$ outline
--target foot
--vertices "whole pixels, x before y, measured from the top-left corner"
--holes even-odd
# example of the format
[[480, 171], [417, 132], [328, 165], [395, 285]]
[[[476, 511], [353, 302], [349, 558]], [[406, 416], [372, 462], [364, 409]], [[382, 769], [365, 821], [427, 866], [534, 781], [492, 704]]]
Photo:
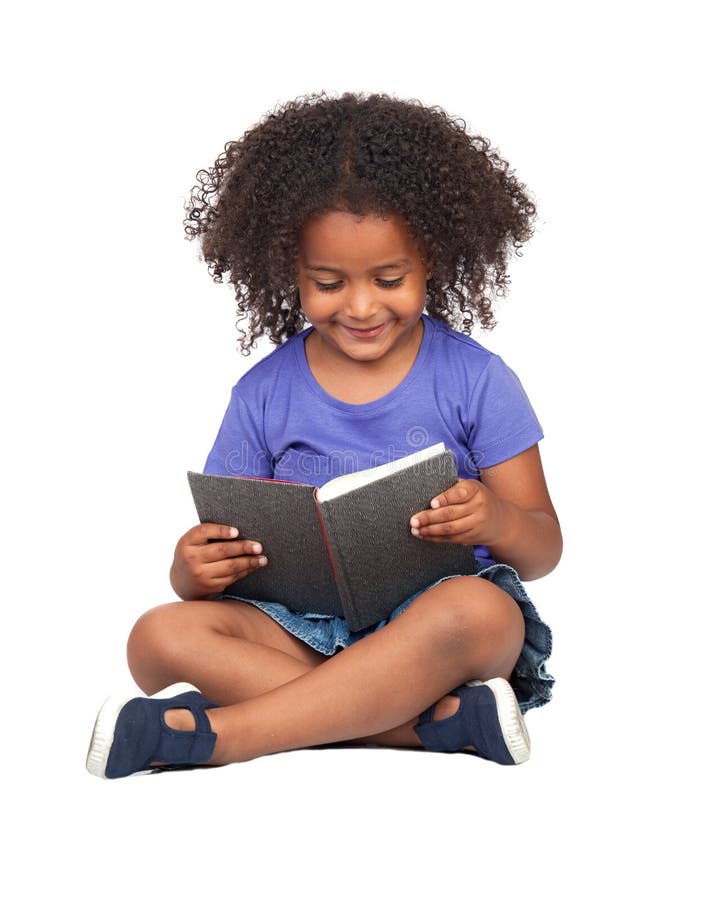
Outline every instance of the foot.
[[448, 696], [439, 701], [442, 706], [440, 713], [435, 715], [434, 706], [422, 712], [414, 731], [426, 749], [438, 752], [456, 752], [470, 750], [480, 757], [505, 765], [521, 764], [529, 758], [530, 744], [524, 721], [513, 691], [509, 683], [499, 677], [486, 682], [472, 681], [460, 686], [451, 692], [458, 700], [454, 711]]
[[[454, 715], [457, 711], [461, 703], [460, 697], [451, 694], [444, 697], [435, 704], [433, 716], [433, 721], [446, 719]], [[475, 747], [471, 745], [467, 745], [462, 750], [476, 753]]]
[[[211, 731], [206, 710], [216, 706], [194, 689], [177, 694], [178, 688], [191, 687], [187, 685], [174, 685], [153, 697], [109, 698], [99, 712], [91, 740], [86, 763], [89, 772], [103, 778], [116, 778], [151, 769], [156, 765], [183, 767], [207, 764], [213, 752], [217, 735]], [[180, 714], [186, 714], [193, 719], [190, 728], [173, 728], [173, 721], [181, 726], [189, 724]]]

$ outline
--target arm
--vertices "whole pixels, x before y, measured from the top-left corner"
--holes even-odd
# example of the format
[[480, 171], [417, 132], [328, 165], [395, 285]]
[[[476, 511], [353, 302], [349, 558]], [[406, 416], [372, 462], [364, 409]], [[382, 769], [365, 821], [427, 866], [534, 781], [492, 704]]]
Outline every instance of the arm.
[[[177, 543], [169, 575], [172, 589], [183, 600], [211, 600], [219, 598], [225, 588], [267, 562], [259, 542], [251, 540], [232, 540], [239, 535], [237, 529], [224, 524], [203, 523], [188, 530]], [[252, 415], [245, 401], [240, 395], [241, 380], [234, 387], [215, 441], [204, 467], [204, 474], [233, 475], [248, 475], [254, 477], [274, 477], [266, 449], [261, 439], [258, 415]]]
[[537, 444], [527, 450], [501, 463], [479, 472], [479, 481], [463, 479], [432, 501], [432, 508], [416, 514], [411, 521], [413, 533], [425, 540], [486, 545], [495, 560], [512, 565], [523, 580], [530, 581], [542, 577], [554, 569], [561, 557], [562, 539], [559, 523], [548, 492]]
[[534, 580], [551, 572], [559, 562], [562, 551], [562, 536], [559, 522], [548, 492], [537, 444], [520, 454], [491, 468], [479, 471], [480, 481], [500, 502], [501, 515], [497, 534], [487, 545], [493, 558], [500, 562], [505, 562], [515, 568], [523, 580]]

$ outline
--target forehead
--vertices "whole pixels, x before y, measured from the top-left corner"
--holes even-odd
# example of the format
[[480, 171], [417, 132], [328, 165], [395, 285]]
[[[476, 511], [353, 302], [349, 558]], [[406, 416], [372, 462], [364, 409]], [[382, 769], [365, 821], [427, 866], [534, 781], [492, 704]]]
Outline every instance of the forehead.
[[302, 230], [299, 245], [301, 261], [308, 265], [327, 265], [336, 267], [361, 268], [384, 263], [405, 257], [414, 260], [419, 260], [419, 252], [404, 221], [398, 216], [390, 215], [385, 218], [375, 214], [361, 215], [337, 211], [332, 211], [312, 219]]

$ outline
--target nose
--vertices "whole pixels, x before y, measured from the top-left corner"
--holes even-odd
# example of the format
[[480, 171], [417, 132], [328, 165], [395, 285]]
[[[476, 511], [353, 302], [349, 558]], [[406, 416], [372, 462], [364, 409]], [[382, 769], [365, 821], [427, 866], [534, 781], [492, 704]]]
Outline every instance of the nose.
[[375, 302], [371, 288], [366, 285], [350, 285], [347, 291], [346, 302], [346, 311], [349, 318], [360, 323], [370, 320], [373, 316], [375, 309]]

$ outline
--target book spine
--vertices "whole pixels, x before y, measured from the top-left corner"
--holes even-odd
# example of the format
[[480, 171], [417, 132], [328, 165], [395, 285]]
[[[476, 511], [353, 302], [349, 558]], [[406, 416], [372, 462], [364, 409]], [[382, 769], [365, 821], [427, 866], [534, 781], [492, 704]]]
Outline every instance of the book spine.
[[348, 583], [347, 572], [347, 563], [344, 559], [341, 546], [334, 539], [334, 507], [330, 504], [321, 505], [316, 498], [316, 507], [334, 579], [340, 602], [343, 617], [346, 618], [353, 631], [358, 626], [354, 625], [359, 619], [357, 606]]
[[326, 549], [332, 573], [335, 580], [338, 584], [338, 577], [333, 555], [330, 544], [322, 513], [321, 514], [320, 506], [314, 495], [314, 503]]

